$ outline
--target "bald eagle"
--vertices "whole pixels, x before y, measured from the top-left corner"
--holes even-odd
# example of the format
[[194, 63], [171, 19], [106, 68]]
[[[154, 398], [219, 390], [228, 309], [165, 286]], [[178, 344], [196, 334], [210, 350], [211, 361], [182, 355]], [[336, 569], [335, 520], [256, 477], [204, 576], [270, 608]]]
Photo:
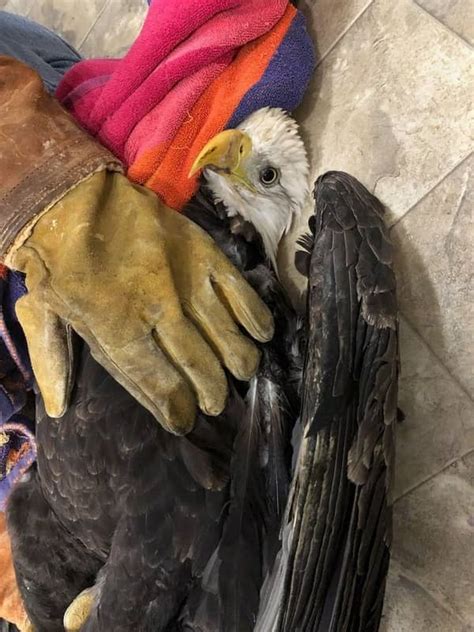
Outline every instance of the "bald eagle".
[[307, 234], [301, 236], [295, 265], [307, 278], [307, 301], [303, 311], [292, 306], [278, 276], [277, 251], [281, 240], [311, 198], [307, 155], [295, 121], [280, 109], [263, 108], [250, 116], [236, 130], [227, 130], [211, 140], [196, 159], [192, 171], [203, 170], [200, 190], [183, 212], [209, 233], [272, 309], [276, 326], [274, 340], [261, 346], [262, 360], [258, 373], [248, 385], [229, 376], [230, 394], [224, 413], [214, 419], [199, 413], [194, 431], [182, 438], [167, 433], [92, 357], [86, 345], [79, 341], [76, 381], [69, 409], [60, 420], [48, 418], [40, 401], [37, 410], [38, 468], [11, 494], [8, 515], [17, 579], [35, 631], [80, 630], [84, 632], [179, 631], [209, 632], [374, 631], [379, 627], [390, 544], [390, 494], [398, 366], [395, 289], [390, 244], [383, 222], [383, 207], [363, 186], [346, 174], [331, 172], [319, 178], [314, 189], [315, 209]]

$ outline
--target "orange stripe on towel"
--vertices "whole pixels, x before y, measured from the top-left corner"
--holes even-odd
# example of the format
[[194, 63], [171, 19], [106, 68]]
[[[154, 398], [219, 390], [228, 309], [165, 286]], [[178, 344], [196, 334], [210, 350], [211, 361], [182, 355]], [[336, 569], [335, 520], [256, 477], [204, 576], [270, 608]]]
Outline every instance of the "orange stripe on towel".
[[260, 80], [271, 60], [286, 34], [297, 12], [294, 6], [289, 5], [281, 19], [270, 32], [243, 47], [234, 60], [201, 96], [192, 109], [187, 120], [180, 128], [174, 139], [167, 144], [147, 150], [129, 168], [128, 175], [133, 181], [145, 184], [159, 195], [168, 206], [180, 210], [196, 191], [198, 176], [189, 179], [188, 174], [195, 158], [207, 142], [218, 133], [223, 130], [245, 95], [252, 86]]

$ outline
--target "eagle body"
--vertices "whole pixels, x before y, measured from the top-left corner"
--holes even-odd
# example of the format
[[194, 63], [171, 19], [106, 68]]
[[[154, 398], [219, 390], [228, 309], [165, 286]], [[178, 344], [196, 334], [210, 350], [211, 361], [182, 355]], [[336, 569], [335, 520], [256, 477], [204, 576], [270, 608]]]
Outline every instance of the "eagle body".
[[[384, 224], [382, 204], [355, 179], [344, 173], [330, 172], [319, 178], [314, 188], [315, 210], [295, 257], [295, 266], [307, 279], [307, 301], [299, 314], [289, 305], [276, 268], [278, 243], [309, 201], [308, 160], [294, 120], [281, 110], [265, 108], [247, 118], [238, 130], [227, 130], [210, 141], [197, 158], [192, 170], [203, 169], [203, 186], [184, 212], [210, 235], [268, 305], [275, 319], [275, 338], [260, 347], [262, 357], [258, 373], [248, 385], [229, 376], [230, 395], [223, 414], [211, 418], [199, 413], [194, 430], [184, 438], [170, 435], [96, 363], [85, 344], [79, 343], [76, 379], [70, 407], [60, 421], [48, 418], [40, 401], [37, 415], [38, 468], [13, 491], [7, 511], [18, 584], [36, 632], [62, 631], [65, 611], [68, 632], [290, 632], [377, 632], [380, 622], [391, 541], [391, 498], [398, 375], [397, 310], [391, 244]], [[86, 604], [77, 624], [68, 617], [70, 602]]]
[[294, 353], [299, 320], [286, 302], [272, 269], [267, 264], [256, 233], [252, 242], [235, 231], [235, 224], [203, 193], [191, 203], [185, 212], [211, 234], [272, 309], [277, 327], [274, 340], [261, 346], [262, 356], [261, 369], [249, 385], [231, 379], [230, 398], [223, 413], [214, 419], [200, 413], [194, 431], [182, 438], [169, 433], [94, 360], [86, 344], [80, 343], [76, 382], [69, 409], [59, 421], [48, 417], [40, 401], [37, 412], [38, 461], [33, 477], [17, 487], [10, 501], [9, 522], [13, 529], [23, 530], [20, 541], [13, 537], [15, 562], [20, 586], [31, 619], [37, 632], [63, 630], [63, 614], [78, 593], [94, 585], [98, 603], [82, 630], [147, 631], [190, 629], [206, 631], [252, 631], [258, 610], [260, 587], [278, 549], [278, 525], [284, 510], [290, 478], [291, 428], [298, 410], [298, 385], [292, 376], [298, 373], [303, 353]]

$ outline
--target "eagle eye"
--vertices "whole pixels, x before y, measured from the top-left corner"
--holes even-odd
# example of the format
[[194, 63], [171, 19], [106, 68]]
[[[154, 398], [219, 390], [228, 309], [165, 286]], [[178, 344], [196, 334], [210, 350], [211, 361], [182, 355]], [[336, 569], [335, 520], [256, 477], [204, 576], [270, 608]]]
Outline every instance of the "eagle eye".
[[278, 170], [273, 167], [266, 167], [260, 171], [259, 178], [261, 183], [266, 186], [270, 186], [278, 182], [279, 178], [279, 174]]

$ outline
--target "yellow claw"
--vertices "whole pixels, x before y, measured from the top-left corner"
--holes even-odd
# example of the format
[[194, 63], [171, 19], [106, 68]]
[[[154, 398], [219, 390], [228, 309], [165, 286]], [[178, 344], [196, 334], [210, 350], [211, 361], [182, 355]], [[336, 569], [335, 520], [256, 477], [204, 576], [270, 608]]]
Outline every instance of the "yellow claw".
[[90, 614], [95, 598], [95, 586], [84, 590], [74, 599], [67, 609], [63, 618], [63, 622], [66, 632], [79, 632]]
[[35, 632], [35, 628], [34, 627], [28, 618], [27, 617], [21, 626], [19, 626], [19, 628], [21, 631], [22, 632]]

